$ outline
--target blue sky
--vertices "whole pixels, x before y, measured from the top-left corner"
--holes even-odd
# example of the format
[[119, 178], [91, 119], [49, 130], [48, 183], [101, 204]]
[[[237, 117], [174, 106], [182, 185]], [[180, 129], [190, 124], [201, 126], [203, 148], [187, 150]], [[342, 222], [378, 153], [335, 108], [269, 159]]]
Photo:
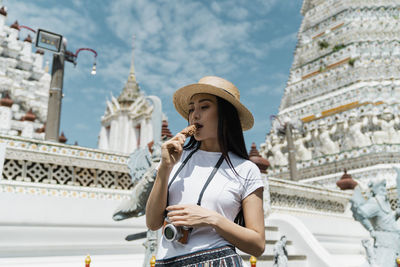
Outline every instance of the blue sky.
[[[77, 67], [67, 62], [64, 77], [64, 96], [62, 105], [61, 128], [71, 145], [77, 140], [80, 146], [96, 148], [101, 117], [104, 113], [107, 97], [119, 95], [128, 77], [132, 47], [132, 36], [135, 35], [135, 72], [142, 91], [149, 95], [157, 95], [162, 99], [164, 112], [168, 117], [170, 130], [175, 134], [187, 124], [173, 108], [172, 99], [173, 92], [182, 86], [196, 82], [205, 75], [218, 75], [231, 81], [240, 89], [242, 102], [252, 111], [255, 118], [255, 126], [245, 133], [246, 144], [249, 149], [252, 141], [258, 145], [263, 143], [270, 126], [270, 116], [277, 113], [292, 62], [294, 49], [297, 41], [296, 37], [302, 18], [300, 11], [302, 0], [229, 0], [207, 1], [179, 0], [85, 0], [56, 1], [48, 0], [4, 0], [3, 4], [8, 8], [7, 25], [12, 24], [16, 19], [21, 24], [35, 29], [41, 28], [64, 35], [68, 40], [67, 49], [73, 51], [82, 47], [94, 48], [98, 53], [96, 77], [90, 75], [93, 58], [92, 54], [84, 51], [79, 54]], [[21, 34], [22, 38], [30, 32], [22, 29]], [[51, 54], [46, 52], [46, 58], [51, 62]]]

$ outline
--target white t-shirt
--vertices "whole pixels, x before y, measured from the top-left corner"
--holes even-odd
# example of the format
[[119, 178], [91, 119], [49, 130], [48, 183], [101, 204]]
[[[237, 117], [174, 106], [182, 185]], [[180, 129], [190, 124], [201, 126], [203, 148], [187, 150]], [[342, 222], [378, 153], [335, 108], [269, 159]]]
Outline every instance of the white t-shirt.
[[[241, 177], [237, 177], [230, 168], [225, 159], [215, 175], [204, 192], [201, 204], [204, 208], [216, 211], [232, 221], [235, 219], [241, 207], [241, 201], [257, 189], [264, 186], [258, 167], [252, 162], [229, 152], [229, 156], [234, 167], [237, 172]], [[196, 204], [202, 189], [222, 153], [199, 150], [194, 153], [173, 182], [169, 190], [169, 198], [168, 205], [183, 204]], [[193, 229], [189, 235], [188, 244], [182, 244], [179, 242], [170, 242], [161, 237], [156, 258], [159, 259], [165, 259], [205, 249], [227, 245], [230, 243], [223, 238], [211, 227], [199, 227]], [[190, 154], [190, 150], [184, 150], [181, 159], [174, 167], [169, 178], [170, 181], [184, 159]]]

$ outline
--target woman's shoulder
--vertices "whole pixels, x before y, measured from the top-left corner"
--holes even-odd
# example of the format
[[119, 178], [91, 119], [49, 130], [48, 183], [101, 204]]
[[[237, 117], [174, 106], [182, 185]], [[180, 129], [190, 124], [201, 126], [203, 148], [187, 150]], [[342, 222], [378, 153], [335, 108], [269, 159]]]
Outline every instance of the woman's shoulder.
[[237, 171], [242, 173], [245, 174], [250, 174], [259, 176], [260, 175], [260, 171], [256, 164], [251, 161], [247, 159], [245, 159], [235, 154], [236, 153], [229, 152], [229, 156], [232, 162], [232, 163]]

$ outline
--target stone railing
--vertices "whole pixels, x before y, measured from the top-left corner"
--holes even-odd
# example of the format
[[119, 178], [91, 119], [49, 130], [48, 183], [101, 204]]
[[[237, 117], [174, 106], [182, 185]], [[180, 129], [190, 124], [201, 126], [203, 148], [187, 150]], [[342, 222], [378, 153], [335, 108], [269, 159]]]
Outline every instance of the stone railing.
[[53, 185], [60, 185], [103, 188], [108, 189], [118, 189], [127, 190], [132, 188], [132, 184], [127, 165], [128, 155], [69, 145], [10, 136], [0, 135], [0, 142], [7, 143], [6, 152], [4, 165], [1, 179], [4, 181], [11, 181], [37, 183], [41, 183]]
[[[336, 45], [348, 45], [352, 43], [369, 42], [396, 41], [400, 39], [400, 34], [397, 30], [400, 24], [399, 20], [393, 18], [389, 20], [373, 21], [355, 21], [339, 24], [327, 33], [316, 37], [310, 41], [303, 41], [303, 45], [299, 45], [296, 51], [296, 55], [293, 64], [295, 67], [302, 66], [331, 53], [337, 49]], [[323, 40], [326, 47], [321, 48], [322, 42]], [[301, 39], [306, 39], [309, 37], [300, 36]]]
[[[270, 199], [271, 211], [280, 211], [285, 210], [291, 212], [333, 214], [340, 215], [345, 213], [346, 208], [353, 193], [353, 190], [342, 191], [337, 188], [328, 188], [318, 185], [306, 184], [302, 182], [296, 182], [274, 178], [268, 178], [270, 194]], [[398, 195], [396, 186], [392, 186], [388, 188], [388, 196], [392, 209], [395, 210], [399, 207]], [[368, 190], [366, 186], [362, 186], [365, 195], [367, 190]]]
[[272, 178], [268, 178], [270, 194], [270, 202], [272, 211], [276, 210], [299, 211], [303, 212], [320, 213], [343, 214], [347, 205], [349, 199], [351, 195], [350, 193], [332, 189], [328, 189], [318, 186], [308, 185], [280, 179]]
[[[338, 67], [334, 69], [319, 73], [310, 79], [303, 80], [297, 83], [288, 86], [287, 91], [290, 95], [290, 105], [296, 105], [302, 103], [322, 95], [343, 89], [352, 85], [358, 83], [357, 87], [371, 87], [371, 84], [360, 84], [360, 82], [379, 81], [384, 80], [389, 82], [381, 85], [382, 87], [389, 86], [397, 80], [395, 75], [400, 71], [400, 58], [392, 58], [387, 60], [383, 59], [378, 62], [371, 62], [371, 60], [358, 59], [353, 68], [347, 64]], [[368, 90], [368, 88], [363, 88], [362, 91]]]
[[[368, 65], [380, 64], [383, 65], [391, 65], [393, 64], [398, 65], [400, 50], [399, 38], [394, 40], [384, 40], [381, 38], [377, 38], [380, 40], [365, 40], [358, 42], [350, 42], [342, 43], [341, 41], [339, 46], [335, 47], [335, 42], [321, 54], [306, 63], [298, 67], [294, 66], [289, 83], [300, 83], [306, 79], [313, 78], [318, 74], [324, 72], [348, 62], [343, 62], [344, 59], [352, 59], [351, 66], [356, 66], [355, 63], [357, 60], [375, 60], [371, 62], [364, 62]], [[304, 55], [300, 51], [299, 56], [303, 57]]]
[[330, 13], [331, 16], [323, 20], [318, 21], [314, 24], [307, 27], [307, 23], [305, 26], [302, 33], [307, 37], [315, 39], [329, 32], [338, 25], [347, 21], [351, 21], [355, 18], [365, 21], [372, 20], [376, 22], [380, 20], [385, 20], [386, 22], [391, 19], [397, 19], [399, 14], [397, 8], [398, 3], [393, 3], [393, 0], [391, 4], [385, 4], [388, 6], [373, 6], [362, 4], [354, 4], [346, 9], [339, 7], [336, 13]]
[[307, 22], [304, 26], [304, 30], [311, 28], [325, 20], [326, 20], [335, 15], [341, 12], [346, 9], [369, 8], [379, 8], [383, 6], [388, 6], [390, 7], [399, 5], [396, 0], [349, 0], [343, 1], [329, 0], [322, 3], [307, 11], [305, 15]]
[[315, 6], [314, 8], [310, 9], [306, 12], [304, 20], [306, 20], [306, 23], [304, 25], [304, 30], [306, 30], [312, 27], [316, 24], [321, 22], [345, 9], [347, 9], [349, 5], [348, 2], [352, 2], [350, 1], [352, 0], [344, 2], [342, 1], [328, 0], [329, 1], [325, 1], [319, 5]]
[[[372, 102], [387, 101], [391, 99], [400, 99], [400, 92], [392, 89], [398, 86], [400, 80], [384, 79], [380, 79], [379, 81], [375, 80], [361, 82], [353, 84], [347, 87], [342, 87], [341, 90], [332, 90], [332, 92], [325, 92], [325, 94], [319, 95], [306, 101], [293, 105], [283, 109], [279, 112], [279, 116], [283, 117], [287, 116], [291, 118], [297, 118], [301, 119], [312, 116], [316, 117], [320, 116], [321, 112], [332, 110], [347, 104], [356, 103], [360, 103], [361, 105], [360, 99], [366, 102]], [[369, 72], [372, 76], [372, 77], [380, 75], [378, 69], [374, 74], [372, 68]]]
[[[337, 176], [328, 178], [328, 174], [343, 174], [343, 169], [352, 170], [365, 168], [381, 164], [400, 164], [400, 144], [385, 144], [379, 145], [375, 144], [368, 147], [359, 148], [347, 151], [343, 151], [337, 154], [330, 155], [314, 158], [308, 161], [299, 162], [297, 163], [298, 175], [298, 180], [309, 179], [316, 177], [325, 177], [318, 181], [314, 180], [311, 183], [315, 185], [325, 185], [335, 183], [340, 177]], [[288, 166], [281, 166], [268, 170], [268, 174], [283, 179], [290, 180], [290, 175]]]

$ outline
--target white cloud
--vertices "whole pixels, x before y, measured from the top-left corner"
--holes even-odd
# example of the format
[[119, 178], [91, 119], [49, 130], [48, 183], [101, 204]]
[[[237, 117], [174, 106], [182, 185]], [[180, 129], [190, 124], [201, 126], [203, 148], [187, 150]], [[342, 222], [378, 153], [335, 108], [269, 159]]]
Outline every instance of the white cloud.
[[[163, 1], [151, 2], [122, 0], [113, 2], [110, 7], [109, 15], [106, 19], [107, 24], [122, 41], [130, 46], [131, 35], [135, 34], [136, 38], [135, 49], [136, 58], [141, 58], [135, 62], [138, 77], [142, 80], [142, 84], [147, 88], [169, 94], [183, 81], [194, 82], [202, 76], [217, 73], [221, 75], [231, 73], [240, 68], [241, 60], [235, 60], [238, 53], [247, 53], [259, 57], [263, 55], [262, 48], [251, 45], [250, 34], [253, 25], [248, 21], [242, 21], [248, 14], [246, 3], [240, 1], [237, 6], [224, 2], [222, 8], [230, 8], [236, 20], [226, 21], [216, 16], [214, 12], [218, 12], [220, 2], [214, 2], [209, 6], [199, 2], [175, 1]], [[125, 74], [121, 76], [126, 78], [127, 70], [126, 65], [111, 59], [103, 71], [109, 73], [111, 77], [116, 76], [117, 65], [121, 66]], [[122, 61], [125, 57], [119, 57]]]
[[282, 95], [288, 78], [287, 74], [281, 73], [271, 73], [267, 78], [263, 84], [255, 86], [249, 89], [248, 92], [250, 95], [257, 96], [262, 96], [266, 95], [273, 96], [278, 96]]
[[18, 19], [19, 24], [28, 26], [34, 29], [42, 28], [52, 32], [58, 33], [68, 38], [77, 38], [88, 41], [92, 39], [91, 35], [98, 31], [95, 23], [89, 18], [83, 14], [77, 11], [81, 9], [74, 9], [67, 7], [63, 7], [59, 6], [55, 7], [50, 6], [45, 8], [35, 3], [25, 2], [10, 1], [7, 3], [8, 11], [7, 21], [9, 25]]
[[76, 7], [81, 8], [83, 5], [83, 0], [72, 0], [73, 5]]
[[83, 130], [85, 131], [90, 129], [90, 128], [87, 124], [83, 123], [78, 123], [74, 125], [74, 128], [79, 130]]

